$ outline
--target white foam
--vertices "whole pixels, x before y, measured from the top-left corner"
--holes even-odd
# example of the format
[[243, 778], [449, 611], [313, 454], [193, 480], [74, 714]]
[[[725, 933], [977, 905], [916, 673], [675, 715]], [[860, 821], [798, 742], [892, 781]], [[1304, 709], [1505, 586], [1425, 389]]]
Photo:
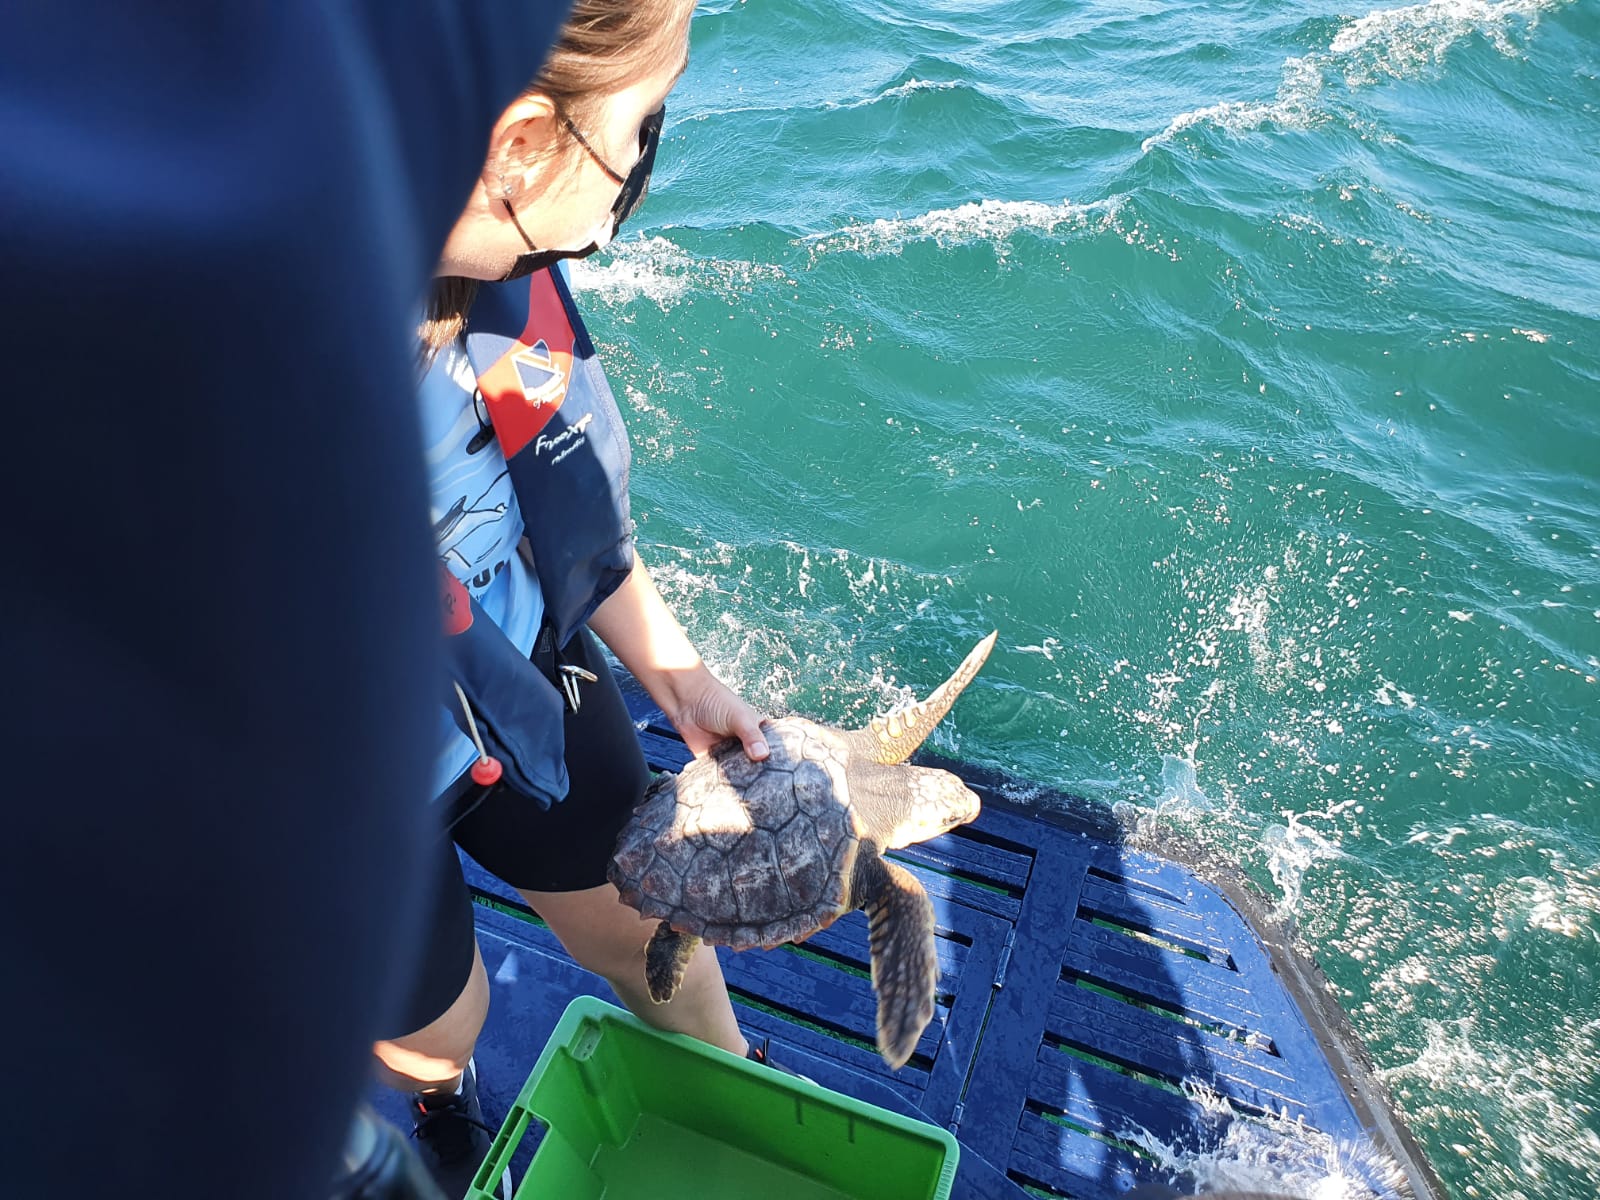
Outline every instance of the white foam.
[[1374, 699], [1380, 704], [1390, 707], [1398, 706], [1407, 710], [1414, 709], [1417, 704], [1415, 695], [1407, 691], [1394, 682], [1380, 676], [1379, 686], [1374, 692]]
[[674, 123], [700, 122], [724, 116], [739, 116], [752, 113], [786, 113], [792, 111], [788, 107], [772, 104], [755, 104], [749, 105], [706, 109], [674, 117]]
[[1023, 653], [1039, 654], [1049, 661], [1055, 661], [1055, 651], [1061, 648], [1061, 642], [1053, 636], [1045, 636], [1039, 645], [1019, 645], [1014, 648], [1016, 652]]
[[1184, 815], [1211, 811], [1216, 807], [1199, 784], [1196, 765], [1192, 758], [1163, 754], [1162, 759], [1160, 812], [1164, 815], [1175, 812]]
[[1200, 1194], [1258, 1194], [1306, 1200], [1370, 1200], [1397, 1193], [1405, 1181], [1397, 1165], [1366, 1143], [1345, 1143], [1283, 1116], [1242, 1115], [1202, 1082], [1186, 1081], [1185, 1090], [1218, 1132], [1200, 1138], [1206, 1149], [1169, 1144], [1139, 1128], [1122, 1135], [1150, 1153], [1173, 1183]]
[[1329, 54], [1341, 60], [1336, 63], [1351, 86], [1370, 84], [1384, 77], [1409, 78], [1440, 62], [1452, 45], [1473, 34], [1480, 34], [1502, 53], [1510, 56], [1517, 52], [1509, 36], [1515, 22], [1536, 20], [1539, 14], [1556, 7], [1558, 0], [1434, 0], [1430, 3], [1374, 11], [1343, 28], [1330, 43]]
[[1561, 872], [1556, 880], [1527, 876], [1504, 882], [1495, 889], [1493, 923], [1496, 935], [1504, 942], [1524, 930], [1551, 933], [1574, 939], [1589, 939], [1600, 943], [1600, 930], [1596, 924], [1600, 911], [1600, 867], [1587, 876], [1580, 872]]
[[1275, 597], [1277, 579], [1275, 573], [1266, 573], [1261, 584], [1244, 583], [1238, 586], [1226, 609], [1229, 619], [1228, 632], [1244, 632], [1257, 675], [1268, 691], [1276, 691], [1281, 685], [1281, 678], [1274, 665], [1277, 656], [1269, 638], [1269, 621]]
[[1274, 915], [1280, 919], [1291, 915], [1298, 909], [1305, 873], [1317, 862], [1342, 857], [1343, 852], [1338, 846], [1314, 830], [1300, 823], [1298, 814], [1289, 813], [1287, 825], [1270, 825], [1262, 835], [1261, 842], [1267, 853], [1269, 871], [1283, 894], [1283, 898], [1275, 908]]
[[[1163, 644], [1143, 650], [1139, 667], [1122, 658], [1085, 676], [1076, 657], [1067, 665], [1078, 699], [1127, 732], [1118, 750], [1128, 763], [1120, 796], [1111, 788], [1110, 803], [1123, 798], [1137, 807], [1139, 833], [1156, 838], [1160, 824], [1198, 811], [1197, 795], [1213, 806], [1201, 822], [1187, 822], [1183, 834], [1231, 855], [1273, 866], [1282, 891], [1281, 913], [1295, 910], [1304, 873], [1311, 864], [1338, 853], [1338, 842], [1363, 835], [1368, 808], [1382, 802], [1396, 767], [1372, 749], [1393, 715], [1379, 705], [1426, 711], [1407, 683], [1378, 676], [1366, 665], [1365, 640], [1352, 599], [1365, 604], [1382, 569], [1361, 544], [1341, 534], [1326, 538], [1301, 530], [1263, 564], [1259, 542], [1236, 550], [1216, 546], [1181, 550], [1159, 564], [1161, 579], [1178, 592]], [[1193, 508], [1168, 510], [1193, 541], [1215, 541], [1201, 521], [1222, 519], [1232, 479], [1221, 472], [1216, 500]], [[1291, 803], [1298, 814], [1292, 828], [1278, 828], [1263, 846], [1267, 812]], [[1069, 789], [1108, 791], [1104, 785], [1067, 777], [1053, 781]]]
[[1600, 1058], [1600, 1019], [1575, 1014], [1566, 1019], [1557, 1038], [1516, 1036], [1511, 1044], [1502, 1044], [1479, 1030], [1476, 1017], [1423, 1021], [1425, 1043], [1413, 1061], [1379, 1073], [1392, 1088], [1409, 1092], [1413, 1118], [1418, 1124], [1441, 1126], [1455, 1134], [1452, 1149], [1473, 1165], [1474, 1195], [1506, 1200], [1545, 1200], [1556, 1180], [1592, 1178], [1595, 1164], [1600, 1161], [1600, 1134], [1592, 1125], [1592, 1107], [1573, 1099], [1593, 1095], [1593, 1063]]
[[1211, 125], [1233, 136], [1269, 127], [1284, 130], [1305, 129], [1328, 119], [1333, 115], [1321, 102], [1329, 82], [1340, 78], [1348, 89], [1368, 86], [1386, 79], [1413, 78], [1440, 64], [1453, 45], [1474, 34], [1482, 35], [1496, 50], [1509, 56], [1518, 53], [1510, 34], [1519, 23], [1534, 24], [1539, 14], [1569, 0], [1435, 0], [1429, 3], [1373, 11], [1340, 29], [1326, 50], [1285, 60], [1276, 96], [1270, 101], [1228, 101], [1179, 114], [1162, 132], [1147, 139], [1141, 148], [1145, 151], [1174, 140], [1181, 132], [1198, 125]]
[[[811, 111], [846, 111], [869, 107], [884, 100], [900, 98], [924, 91], [940, 91], [973, 87], [971, 83], [963, 81], [934, 81], [922, 80], [914, 78], [867, 96], [846, 100], [827, 100], [816, 102], [810, 106]], [[675, 118], [684, 122], [699, 122], [719, 117], [738, 116], [754, 113], [780, 115], [792, 117], [796, 112], [806, 111], [807, 105], [797, 103], [788, 105], [756, 104], [706, 109]]]
[[916, 91], [935, 90], [948, 90], [963, 87], [963, 83], [959, 81], [926, 81], [913, 78], [901, 84], [890, 88], [883, 92], [879, 98], [887, 98], [908, 95]]
[[1174, 118], [1164, 131], [1145, 140], [1140, 148], [1146, 152], [1158, 145], [1171, 141], [1186, 129], [1203, 124], [1213, 125], [1232, 135], [1253, 131], [1269, 125], [1282, 129], [1306, 128], [1328, 117], [1316, 104], [1324, 86], [1324, 77], [1316, 55], [1305, 58], [1290, 58], [1284, 64], [1282, 78], [1275, 98], [1270, 101], [1229, 101], [1185, 112]]
[[900, 84], [889, 87], [879, 93], [853, 100], [824, 102], [820, 107], [826, 110], [852, 110], [868, 107], [884, 100], [905, 97], [921, 91], [939, 91], [973, 87], [970, 83], [959, 81], [924, 81], [913, 77]]
[[[841, 548], [808, 547], [789, 542], [742, 547], [715, 542], [690, 548], [644, 547], [651, 576], [712, 670], [734, 690], [760, 704], [767, 715], [780, 716], [795, 712], [859, 728], [872, 718], [922, 698], [943, 679], [940, 666], [954, 666], [965, 651], [971, 624], [939, 603], [949, 582], [941, 575], [927, 575], [890, 561], [861, 557]], [[860, 641], [862, 626], [905, 628], [913, 622], [952, 630], [950, 663], [907, 661], [891, 649], [883, 655], [863, 651]], [[955, 715], [935, 728], [931, 744], [950, 754], [958, 749]], [[863, 622], [838, 620], [841, 606], [863, 617]]]
[[785, 282], [789, 277], [778, 265], [699, 257], [663, 236], [658, 235], [611, 245], [603, 260], [589, 259], [572, 263], [571, 278], [574, 291], [592, 296], [607, 304], [622, 304], [644, 299], [667, 311], [692, 292], [742, 296], [761, 284]]
[[1124, 200], [1121, 195], [1085, 204], [987, 199], [946, 209], [936, 209], [914, 217], [883, 218], [806, 238], [814, 257], [825, 253], [846, 252], [871, 256], [900, 253], [909, 244], [931, 241], [944, 248], [977, 242], [1003, 243], [1018, 232], [1029, 231], [1054, 236], [1066, 233], [1087, 233], [1111, 228]]

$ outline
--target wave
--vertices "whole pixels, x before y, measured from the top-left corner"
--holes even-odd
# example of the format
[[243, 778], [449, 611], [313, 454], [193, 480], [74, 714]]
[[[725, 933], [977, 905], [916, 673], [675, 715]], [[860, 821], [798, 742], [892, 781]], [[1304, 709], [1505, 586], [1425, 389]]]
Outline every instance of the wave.
[[1180, 114], [1160, 133], [1144, 140], [1140, 148], [1147, 153], [1158, 146], [1172, 141], [1185, 130], [1201, 124], [1214, 126], [1231, 135], [1253, 131], [1268, 125], [1284, 130], [1308, 128], [1328, 118], [1328, 114], [1317, 106], [1325, 81], [1323, 72], [1313, 57], [1288, 59], [1284, 64], [1283, 75], [1276, 97], [1270, 101], [1227, 101]]
[[1482, 35], [1498, 52], [1511, 57], [1518, 52], [1509, 35], [1515, 23], [1524, 22], [1531, 28], [1541, 13], [1557, 7], [1561, 0], [1436, 0], [1432, 2], [1395, 9], [1376, 10], [1346, 26], [1334, 37], [1328, 53], [1350, 86], [1364, 86], [1385, 78], [1407, 78], [1441, 62], [1450, 48], [1472, 34]]
[[1471, 35], [1480, 35], [1499, 52], [1508, 56], [1518, 53], [1510, 35], [1518, 24], [1531, 28], [1541, 13], [1556, 8], [1567, 0], [1433, 0], [1429, 3], [1374, 11], [1346, 25], [1333, 38], [1327, 50], [1285, 60], [1276, 96], [1270, 101], [1228, 101], [1179, 114], [1163, 131], [1142, 142], [1144, 152], [1168, 143], [1193, 126], [1209, 124], [1233, 136], [1270, 126], [1283, 130], [1305, 129], [1329, 119], [1334, 115], [1319, 102], [1330, 82], [1340, 79], [1352, 90], [1390, 79], [1412, 78], [1439, 64], [1455, 44]]
[[984, 200], [945, 209], [936, 209], [914, 217], [883, 218], [804, 238], [815, 256], [842, 251], [870, 256], [900, 253], [909, 244], [931, 241], [944, 248], [981, 241], [1000, 243], [1023, 230], [1051, 235], [1100, 232], [1112, 227], [1127, 197], [1119, 194], [1100, 201], [1080, 204], [1064, 201], [1059, 204], [1031, 201]]
[[744, 295], [762, 284], [787, 282], [789, 278], [782, 268], [773, 264], [699, 257], [666, 238], [658, 235], [611, 245], [603, 261], [587, 260], [574, 263], [570, 274], [574, 291], [588, 294], [605, 303], [619, 305], [641, 299], [652, 301], [665, 312], [689, 294]]
[[820, 107], [826, 110], [849, 110], [867, 107], [885, 100], [901, 98], [922, 91], [940, 91], [958, 89], [973, 90], [973, 83], [959, 80], [933, 81], [910, 77], [903, 82], [889, 87], [878, 93], [855, 100], [824, 102]]
[[906, 95], [916, 91], [929, 90], [946, 90], [970, 86], [962, 81], [924, 81], [913, 77], [898, 85], [889, 88], [874, 99], [882, 99]]
[[870, 95], [849, 100], [826, 100], [807, 105], [788, 103], [756, 104], [723, 108], [710, 108], [690, 113], [679, 118], [683, 123], [700, 122], [713, 118], [754, 114], [766, 114], [789, 118], [799, 113], [810, 112], [814, 113], [844, 111], [866, 108], [886, 100], [900, 99], [919, 92], [957, 90], [976, 91], [972, 82], [961, 80], [926, 80], [913, 77]]

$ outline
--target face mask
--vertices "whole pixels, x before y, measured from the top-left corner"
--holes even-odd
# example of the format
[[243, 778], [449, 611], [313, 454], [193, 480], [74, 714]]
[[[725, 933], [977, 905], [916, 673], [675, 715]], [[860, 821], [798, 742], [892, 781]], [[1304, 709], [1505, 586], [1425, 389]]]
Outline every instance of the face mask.
[[[501, 199], [529, 250], [517, 257], [502, 282], [524, 277], [564, 259], [582, 259], [596, 252], [613, 239], [623, 223], [640, 207], [646, 196], [664, 118], [665, 105], [645, 118], [640, 131], [640, 155], [626, 177], [622, 179], [619, 192], [609, 214], [586, 245], [579, 249], [538, 250], [522, 229], [509, 200]], [[615, 175], [568, 119], [567, 126], [596, 163], [611, 176]]]

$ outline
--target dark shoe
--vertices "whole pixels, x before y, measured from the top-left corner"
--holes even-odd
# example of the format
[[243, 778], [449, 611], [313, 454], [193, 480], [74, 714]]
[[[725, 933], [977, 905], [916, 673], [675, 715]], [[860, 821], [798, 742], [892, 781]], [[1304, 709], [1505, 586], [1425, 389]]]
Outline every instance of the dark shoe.
[[814, 1080], [773, 1059], [770, 1052], [770, 1038], [764, 1038], [759, 1046], [752, 1042], [747, 1053], [748, 1059], [809, 1083], [816, 1084]]
[[[493, 1142], [495, 1131], [484, 1122], [478, 1095], [475, 1066], [469, 1062], [459, 1089], [455, 1094], [415, 1093], [411, 1096], [414, 1122], [413, 1136], [417, 1140], [419, 1155], [440, 1187], [451, 1200], [465, 1196]], [[505, 1200], [510, 1200], [512, 1189], [508, 1171], [501, 1178], [495, 1194]]]

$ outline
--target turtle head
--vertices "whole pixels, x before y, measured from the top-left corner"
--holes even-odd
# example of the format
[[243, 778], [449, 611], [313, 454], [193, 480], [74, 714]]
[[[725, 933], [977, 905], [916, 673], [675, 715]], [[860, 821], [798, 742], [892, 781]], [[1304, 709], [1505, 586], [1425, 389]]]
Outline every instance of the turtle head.
[[904, 790], [900, 797], [903, 802], [895, 806], [884, 839], [885, 848], [899, 848], [930, 839], [975, 819], [981, 811], [981, 799], [957, 776], [947, 770], [918, 767], [897, 767], [893, 774]]

